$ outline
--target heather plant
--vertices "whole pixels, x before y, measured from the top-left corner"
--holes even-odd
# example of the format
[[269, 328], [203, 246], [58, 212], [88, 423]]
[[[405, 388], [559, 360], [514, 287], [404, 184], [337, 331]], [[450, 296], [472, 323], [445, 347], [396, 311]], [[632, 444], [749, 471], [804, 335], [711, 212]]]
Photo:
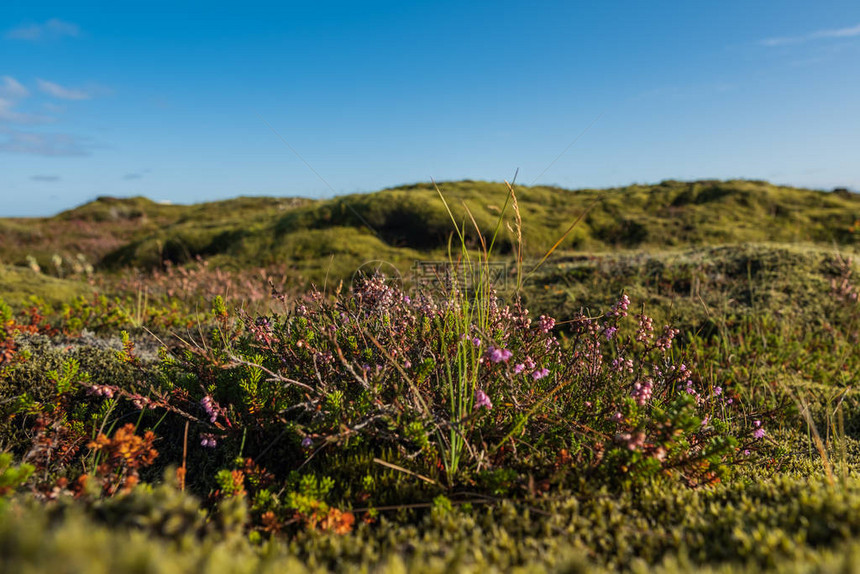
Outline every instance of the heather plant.
[[[162, 354], [161, 366], [143, 389], [98, 384], [89, 391], [141, 411], [139, 421], [156, 416], [169, 429], [185, 424], [184, 450], [189, 440], [212, 451], [222, 468], [215, 477], [193, 476], [199, 486], [208, 484], [219, 492], [259, 495], [257, 486], [246, 482], [245, 469], [228, 467], [233, 456], [269, 457], [268, 471], [282, 481], [299, 469], [349, 475], [357, 458], [393, 470], [434, 488], [493, 483], [505, 468], [538, 476], [547, 483], [571, 481], [577, 476], [602, 475], [619, 486], [672, 477], [692, 486], [717, 482], [728, 464], [749, 457], [762, 437], [761, 416], [755, 424], [736, 414], [733, 398], [710, 386], [673, 349], [678, 330], [667, 325], [655, 331], [653, 320], [644, 313], [633, 315], [626, 294], [601, 316], [576, 315], [566, 322], [561, 341], [554, 318], [543, 315], [534, 322], [518, 297], [505, 305], [491, 288], [488, 268], [503, 217], [487, 242], [476, 225], [479, 252], [473, 257], [466, 238], [466, 225], [459, 226], [445, 203], [460, 244], [456, 266], [478, 280], [467, 288], [449, 287], [441, 295], [421, 292], [410, 295], [381, 276], [361, 277], [349, 292], [328, 297], [317, 290], [282, 312], [263, 315], [231, 314], [220, 297], [214, 298], [209, 332], [179, 351]], [[271, 525], [285, 520], [284, 509], [298, 512], [304, 522], [328, 520], [328, 507], [294, 508], [304, 494], [260, 509]], [[140, 369], [126, 336], [120, 360]], [[745, 436], [742, 450], [733, 435]]]
[[[455, 304], [420, 295], [412, 297], [377, 275], [359, 282], [351, 292], [331, 299], [314, 292], [290, 313], [244, 318], [243, 325], [224, 326], [222, 344], [163, 359], [160, 400], [195, 423], [202, 447], [217, 449], [242, 447], [247, 453], [277, 451], [279, 464], [269, 468], [282, 476], [311, 462], [314, 468], [330, 468], [349, 453], [356, 457], [365, 453], [432, 483], [439, 481], [452, 487], [503, 467], [530, 468], [539, 474], [604, 473], [625, 483], [672, 475], [693, 485], [716, 481], [729, 460], [740, 460], [732, 432], [751, 437], [755, 429], [737, 416], [730, 397], [702, 385], [700, 376], [672, 354], [676, 330], [667, 327], [655, 333], [648, 316], [629, 317], [626, 295], [601, 317], [573, 317], [563, 341], [556, 336], [554, 319], [544, 316], [533, 322], [524, 307], [502, 304], [491, 292], [486, 299], [486, 321], [482, 329], [469, 322], [466, 337], [451, 322], [464, 320]], [[474, 357], [480, 368], [468, 372], [471, 396], [459, 396], [452, 371], [458, 356]], [[452, 434], [464, 445], [455, 474], [445, 460]]]

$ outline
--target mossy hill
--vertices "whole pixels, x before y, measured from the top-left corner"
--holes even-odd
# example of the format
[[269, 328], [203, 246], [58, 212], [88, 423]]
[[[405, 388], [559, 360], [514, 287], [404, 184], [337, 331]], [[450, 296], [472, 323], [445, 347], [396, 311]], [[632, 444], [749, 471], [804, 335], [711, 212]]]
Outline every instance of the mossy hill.
[[[49, 218], [0, 219], [0, 262], [24, 266], [29, 255], [45, 268], [55, 253], [68, 258], [82, 254], [99, 269], [112, 270], [129, 267], [152, 268], [167, 260], [179, 264], [199, 256], [235, 267], [286, 264], [306, 279], [347, 277], [362, 262], [381, 259], [400, 265], [426, 255], [444, 256], [453, 228], [448, 214], [433, 185], [424, 183], [324, 200], [252, 197], [192, 205], [163, 205], [141, 197], [122, 199], [104, 197]], [[634, 185], [620, 188], [568, 190], [556, 187], [516, 187], [527, 257], [541, 255], [577, 218], [582, 218], [560, 247], [564, 251], [595, 252], [689, 248], [753, 242], [801, 243], [852, 246], [859, 243], [860, 195], [841, 191], [828, 192], [772, 185], [766, 182], [742, 180], [666, 181], [653, 185]], [[475, 181], [458, 181], [438, 184], [457, 220], [473, 228], [464, 204], [485, 236], [491, 236], [509, 193], [506, 184]], [[509, 252], [516, 241], [514, 213], [509, 206], [496, 243], [498, 253]]]

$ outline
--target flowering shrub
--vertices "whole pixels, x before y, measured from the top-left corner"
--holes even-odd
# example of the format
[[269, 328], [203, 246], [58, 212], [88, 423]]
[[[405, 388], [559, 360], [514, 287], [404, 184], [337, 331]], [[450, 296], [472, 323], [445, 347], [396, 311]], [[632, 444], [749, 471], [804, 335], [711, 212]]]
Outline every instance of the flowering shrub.
[[[691, 485], [717, 481], [725, 462], [734, 455], [736, 443], [723, 424], [707, 424], [709, 419], [731, 416], [731, 407], [716, 393], [703, 387], [693, 370], [673, 358], [673, 341], [678, 331], [667, 326], [655, 335], [651, 319], [644, 315], [628, 317], [629, 300], [625, 295], [601, 318], [578, 315], [566, 323], [567, 335], [559, 340], [554, 319], [544, 316], [533, 322], [521, 304], [503, 305], [492, 293], [486, 300], [484, 327], [470, 322], [466, 333], [451, 326], [462, 322], [464, 310], [456, 296], [437, 300], [425, 294], [410, 296], [378, 275], [358, 283], [352, 292], [329, 299], [314, 291], [289, 313], [244, 318], [220, 346], [166, 361], [163, 368], [174, 397], [185, 397], [172, 405], [200, 422], [200, 443], [206, 448], [241, 439], [246, 448], [277, 449], [284, 473], [312, 458], [319, 465], [348, 453], [371, 452], [433, 481], [458, 482], [483, 469], [523, 464], [538, 472], [556, 472], [559, 466], [543, 452], [568, 452], [568, 472], [606, 472], [628, 480], [657, 476], [677, 476]], [[452, 447], [452, 435], [464, 441], [459, 477], [451, 475], [443, 459]], [[461, 399], [452, 383], [452, 369], [466, 369], [470, 391]], [[467, 400], [463, 416], [452, 418], [452, 403]], [[465, 355], [476, 360], [463, 364], [448, 359]]]

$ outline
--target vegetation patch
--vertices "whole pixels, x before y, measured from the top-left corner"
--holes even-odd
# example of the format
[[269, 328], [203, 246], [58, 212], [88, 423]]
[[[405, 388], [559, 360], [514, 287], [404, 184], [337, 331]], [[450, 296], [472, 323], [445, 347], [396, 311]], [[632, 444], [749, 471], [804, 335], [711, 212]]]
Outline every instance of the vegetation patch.
[[[853, 196], [777, 188], [760, 182], [674, 182], [597, 193], [458, 182], [446, 194], [422, 185], [314, 203], [248, 199], [200, 208], [105, 198], [56, 218], [77, 225], [125, 225], [131, 252], [112, 270], [63, 255], [3, 268], [0, 312], [0, 565], [2, 571], [305, 572], [342, 571], [484, 572], [489, 571], [819, 571], [855, 569], [860, 548], [860, 421], [857, 388], [860, 317], [853, 231], [836, 233], [853, 215]], [[397, 269], [430, 258], [448, 264], [434, 283], [378, 274], [375, 260]], [[179, 237], [204, 239], [187, 256], [142, 258], [145, 244]], [[490, 263], [507, 262], [508, 289], [494, 291]], [[546, 261], [528, 245], [546, 237], [562, 238]], [[220, 208], [260, 220], [241, 227]], [[758, 228], [734, 219], [747, 211], [759, 219]], [[698, 226], [718, 206], [729, 216]], [[6, 220], [3, 233], [23, 234], [24, 228]]]

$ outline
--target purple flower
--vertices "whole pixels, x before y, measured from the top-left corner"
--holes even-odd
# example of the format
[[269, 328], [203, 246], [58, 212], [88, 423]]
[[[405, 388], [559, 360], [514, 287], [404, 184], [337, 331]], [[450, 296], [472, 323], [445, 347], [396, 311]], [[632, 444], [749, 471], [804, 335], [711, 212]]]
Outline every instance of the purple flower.
[[488, 348], [488, 357], [491, 362], [496, 363], [503, 362], [507, 362], [511, 358], [513, 354], [510, 350], [506, 349], [502, 349], [492, 346]]
[[537, 380], [541, 379], [545, 377], [549, 374], [549, 370], [545, 367], [534, 371], [532, 374], [533, 379]]
[[513, 370], [515, 374], [520, 374], [525, 369], [525, 365], [523, 363], [519, 363], [514, 366]]
[[473, 345], [477, 347], [478, 347], [481, 345], [481, 341], [478, 337], [474, 337], [472, 340]]
[[477, 389], [475, 396], [475, 408], [485, 408], [489, 410], [493, 409], [493, 405], [487, 394], [483, 390]]
[[200, 443], [202, 447], [208, 448], [212, 448], [216, 447], [217, 443], [215, 436], [209, 433], [204, 433], [200, 435], [201, 440]]
[[310, 449], [313, 445], [313, 440], [309, 437], [305, 436], [301, 442], [301, 445], [303, 449]]
[[605, 336], [607, 340], [611, 340], [614, 336], [617, 331], [617, 327], [611, 326], [604, 328], [604, 336]]
[[720, 396], [722, 393], [722, 388], [718, 386], [716, 388], [715, 386], [713, 391], [715, 396]]
[[766, 434], [766, 433], [765, 429], [761, 428], [757, 428], [753, 433], [754, 438], [759, 439], [763, 439]]
[[555, 324], [555, 320], [554, 318], [541, 315], [538, 320], [538, 326], [540, 331], [545, 334], [550, 332], [554, 328]]
[[629, 297], [625, 293], [617, 303], [613, 305], [612, 310], [607, 314], [608, 316], [623, 317], [627, 317], [627, 311], [629, 307], [630, 303]]
[[208, 416], [211, 423], [215, 423], [217, 419], [217, 413], [212, 399], [208, 394], [201, 399], [200, 403], [202, 407]]
[[641, 382], [636, 382], [633, 387], [632, 396], [639, 406], [644, 406], [651, 398], [653, 391], [653, 379], [648, 378]]

